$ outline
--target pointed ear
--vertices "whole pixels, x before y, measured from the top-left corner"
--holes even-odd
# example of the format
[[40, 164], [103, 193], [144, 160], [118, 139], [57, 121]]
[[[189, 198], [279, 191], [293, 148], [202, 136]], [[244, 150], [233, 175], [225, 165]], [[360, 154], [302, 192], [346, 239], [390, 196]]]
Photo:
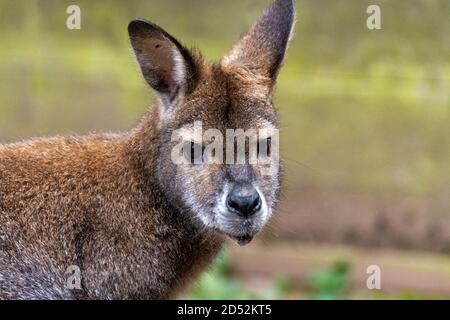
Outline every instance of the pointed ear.
[[170, 105], [181, 95], [192, 90], [195, 86], [197, 75], [196, 65], [194, 59], [188, 50], [183, 47], [178, 41], [161, 28], [153, 23], [141, 20], [135, 20], [129, 23], [128, 30], [131, 44], [144, 77], [150, 86], [158, 93], [162, 100], [166, 105]]
[[277, 75], [285, 56], [286, 51], [292, 32], [295, 20], [295, 13], [294, 0], [275, 0], [269, 8], [265, 10], [262, 15], [249, 31], [237, 44], [229, 55], [224, 58], [223, 63], [230, 64], [247, 68], [252, 72], [258, 75], [268, 77], [275, 83]]

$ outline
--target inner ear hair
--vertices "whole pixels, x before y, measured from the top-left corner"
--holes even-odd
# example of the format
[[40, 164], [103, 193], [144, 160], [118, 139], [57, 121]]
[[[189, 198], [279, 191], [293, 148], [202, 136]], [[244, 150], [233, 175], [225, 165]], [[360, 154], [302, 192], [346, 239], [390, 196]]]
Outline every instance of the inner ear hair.
[[190, 51], [183, 46], [172, 36], [156, 24], [142, 20], [134, 20], [130, 22], [128, 29], [131, 43], [143, 75], [148, 84], [166, 101], [172, 102], [183, 93], [192, 91], [195, 87], [198, 76], [196, 62]]
[[285, 57], [286, 50], [291, 37], [295, 21], [295, 9], [294, 0], [275, 0], [269, 8], [267, 8], [247, 34], [242, 37], [232, 50], [230, 54], [223, 59], [223, 64], [230, 64], [243, 67], [258, 75], [272, 79], [272, 84], [276, 79], [279, 70]]

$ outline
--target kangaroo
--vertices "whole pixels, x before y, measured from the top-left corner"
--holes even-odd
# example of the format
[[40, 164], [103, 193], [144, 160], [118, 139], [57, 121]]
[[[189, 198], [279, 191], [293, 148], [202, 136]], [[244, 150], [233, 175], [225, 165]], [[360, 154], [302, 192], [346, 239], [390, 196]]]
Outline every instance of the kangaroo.
[[[177, 297], [207, 267], [229, 237], [241, 245], [249, 243], [268, 221], [278, 197], [281, 175], [279, 167], [269, 175], [263, 175], [259, 164], [194, 163], [196, 150], [205, 148], [202, 141], [195, 141], [187, 134], [193, 130], [194, 123], [200, 121], [205, 129], [214, 128], [223, 133], [230, 128], [277, 130], [278, 126], [276, 113], [272, 101], [275, 83], [292, 33], [295, 15], [294, 0], [275, 0], [226, 57], [215, 63], [207, 63], [197, 51], [187, 49], [171, 35], [155, 24], [142, 20], [132, 20], [128, 27], [131, 45], [145, 80], [155, 92], [156, 102], [136, 127], [125, 133], [40, 138], [0, 146], [0, 299], [168, 299]], [[191, 152], [184, 163], [174, 164], [172, 151], [179, 142], [173, 140], [173, 131], [181, 131]], [[81, 276], [79, 288], [68, 288], [66, 271], [69, 266], [78, 266]], [[271, 137], [265, 137], [269, 150]]]

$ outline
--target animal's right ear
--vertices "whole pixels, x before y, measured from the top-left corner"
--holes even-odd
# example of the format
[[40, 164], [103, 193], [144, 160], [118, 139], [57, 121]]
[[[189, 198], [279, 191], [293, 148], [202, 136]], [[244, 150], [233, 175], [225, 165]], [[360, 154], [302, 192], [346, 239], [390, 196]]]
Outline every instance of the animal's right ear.
[[144, 77], [148, 83], [159, 95], [165, 105], [172, 105], [182, 95], [195, 87], [197, 76], [196, 66], [195, 61], [190, 52], [186, 49], [174, 38], [160, 27], [150, 22], [139, 20], [132, 20], [128, 27], [131, 44]]

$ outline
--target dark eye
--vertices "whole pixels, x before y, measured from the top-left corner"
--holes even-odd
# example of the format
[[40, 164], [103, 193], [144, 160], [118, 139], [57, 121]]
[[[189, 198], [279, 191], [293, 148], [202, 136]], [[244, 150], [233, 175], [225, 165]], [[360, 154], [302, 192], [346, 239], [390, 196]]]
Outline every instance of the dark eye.
[[[262, 154], [269, 157], [271, 156], [271, 137], [268, 138], [259, 140], [258, 142], [257, 149], [258, 156], [260, 156], [261, 152], [264, 152], [265, 149], [265, 154]], [[262, 147], [262, 151], [261, 149]]]
[[191, 141], [192, 142], [186, 142], [186, 143], [183, 149], [184, 151], [184, 155], [187, 161], [191, 164], [200, 164], [202, 163], [203, 155], [203, 149], [202, 145], [195, 143]]

